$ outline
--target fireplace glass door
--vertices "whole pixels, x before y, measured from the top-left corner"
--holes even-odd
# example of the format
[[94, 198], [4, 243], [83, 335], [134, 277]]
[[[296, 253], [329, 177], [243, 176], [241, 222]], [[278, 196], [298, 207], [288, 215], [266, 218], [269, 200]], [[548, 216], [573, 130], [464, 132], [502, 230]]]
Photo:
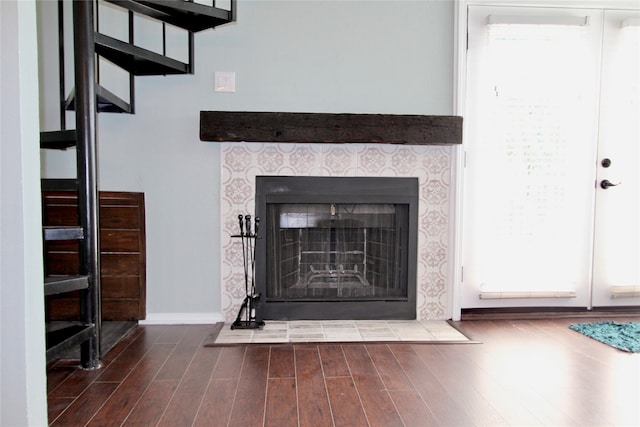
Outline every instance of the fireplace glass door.
[[416, 311], [417, 223], [419, 186], [417, 178], [361, 177], [257, 176], [256, 181], [256, 216], [261, 218], [262, 227], [256, 242], [256, 291], [261, 296], [257, 316], [265, 320], [405, 319], [415, 319]]
[[278, 203], [267, 205], [268, 236], [267, 241], [267, 277], [266, 297], [268, 301], [293, 301], [390, 300], [407, 298], [407, 256], [407, 238], [408, 206], [398, 204], [353, 203]]

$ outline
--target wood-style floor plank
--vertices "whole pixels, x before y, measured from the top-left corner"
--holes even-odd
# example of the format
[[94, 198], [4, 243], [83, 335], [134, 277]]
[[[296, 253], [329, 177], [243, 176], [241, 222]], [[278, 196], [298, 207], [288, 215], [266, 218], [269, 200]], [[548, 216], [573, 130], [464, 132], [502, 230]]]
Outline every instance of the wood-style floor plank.
[[47, 393], [51, 394], [53, 390], [59, 386], [78, 370], [78, 361], [74, 360], [60, 360], [48, 365], [47, 368]]
[[318, 351], [316, 346], [295, 346], [295, 353], [296, 385], [298, 393], [298, 401], [299, 425], [305, 427], [314, 427], [333, 426], [333, 421], [325, 384], [325, 380], [323, 375]]
[[159, 335], [157, 339], [157, 343], [176, 344], [181, 341], [185, 334], [189, 332], [191, 328], [186, 329], [180, 325], [162, 325], [155, 328], [159, 328]]
[[139, 400], [146, 390], [162, 366], [173, 349], [176, 344], [154, 344], [130, 373], [119, 385], [118, 389], [114, 393], [105, 403], [91, 420], [88, 425], [94, 427], [104, 426], [105, 427], [121, 424], [135, 407]]
[[337, 344], [324, 344], [326, 345], [318, 346], [322, 363], [322, 367], [325, 377], [336, 377], [349, 376], [351, 375], [342, 350], [342, 346]]
[[[492, 352], [492, 379], [514, 399], [520, 401], [526, 401], [528, 407], [537, 409], [533, 415], [543, 423], [549, 425], [577, 426], [581, 425], [564, 406], [563, 401], [565, 396], [560, 391], [566, 367], [563, 362], [565, 352], [551, 345], [547, 338], [543, 338], [525, 321], [519, 321], [513, 323], [517, 330], [517, 334], [524, 334], [531, 345], [528, 349], [514, 347], [503, 349], [499, 352]], [[526, 389], [513, 382], [514, 377], [527, 384]], [[514, 329], [504, 333], [504, 339], [515, 334]]]
[[[592, 320], [580, 319], [480, 320], [457, 322], [457, 327], [482, 344], [345, 344], [245, 345], [203, 348], [203, 342], [215, 327], [211, 325], [140, 326], [103, 357], [104, 368], [96, 370], [76, 369], [77, 362], [62, 360], [47, 364], [48, 380], [49, 422], [57, 426], [160, 426], [327, 426], [490, 426], [629, 426], [640, 425], [640, 355], [619, 351], [568, 329], [568, 324]], [[640, 321], [640, 316], [619, 320]]]
[[93, 383], [55, 420], [50, 420], [53, 426], [68, 427], [68, 426], [85, 425], [104, 404], [119, 385], [118, 383]]
[[201, 347], [195, 350], [195, 355], [184, 376], [179, 385], [158, 425], [171, 427], [185, 425], [191, 425], [196, 415], [204, 394], [207, 388], [212, 373], [220, 353], [220, 348]]
[[[140, 335], [144, 334], [148, 334], [149, 336], [153, 336], [157, 333], [140, 328], [133, 328], [127, 335], [123, 337], [106, 353], [102, 359], [103, 366], [107, 366], [121, 354], [134, 342], [138, 339]], [[113, 338], [114, 340], [117, 338]]]
[[[614, 384], [624, 383], [628, 375], [635, 375], [640, 380], [640, 362], [634, 355], [620, 351], [612, 352], [610, 347], [568, 329], [569, 324], [583, 321], [561, 319], [554, 323], [554, 328], [548, 328], [548, 320], [521, 322], [515, 323], [520, 331], [516, 334], [512, 331], [508, 334], [513, 337], [524, 332], [528, 333], [532, 342], [535, 336], [536, 348], [530, 352], [533, 360], [538, 361], [539, 369], [532, 369], [536, 374], [532, 376], [531, 387], [541, 399], [546, 399], [545, 406], [549, 406], [566, 419], [566, 424], [582, 425], [594, 423], [607, 424], [612, 419], [615, 425], [629, 424], [629, 420], [640, 421], [640, 410], [629, 409], [635, 406], [628, 398], [632, 396], [640, 396], [640, 381], [630, 387], [615, 387]], [[569, 394], [582, 402], [583, 410], [577, 412], [567, 404]], [[610, 386], [610, 392], [598, 395], [592, 391], [602, 388], [603, 383]], [[589, 321], [599, 321], [611, 319], [589, 319]]]
[[438, 423], [445, 426], [469, 426], [474, 425], [472, 419], [467, 416], [461, 406], [457, 402], [438, 381], [431, 372], [430, 368], [416, 353], [411, 345], [406, 345], [401, 344], [391, 347], [393, 352], [403, 369], [411, 380], [414, 386], [428, 406]]
[[371, 426], [379, 426], [383, 427], [400, 426], [404, 425], [389, 395], [364, 345], [356, 344], [342, 346], [356, 388], [360, 397], [364, 411]]
[[212, 378], [205, 393], [196, 417], [193, 424], [194, 427], [220, 427], [227, 426], [230, 418], [239, 378], [228, 378], [222, 379]]
[[161, 335], [163, 329], [159, 328], [144, 328], [143, 332], [137, 336], [134, 342], [130, 344], [126, 351], [117, 357], [110, 363], [100, 370], [100, 374], [97, 378], [98, 381], [106, 382], [111, 381], [122, 381], [156, 342]]
[[269, 378], [267, 388], [265, 418], [264, 427], [294, 427], [298, 426], [298, 417], [296, 387], [296, 383], [294, 378]]
[[295, 378], [294, 353], [294, 349], [293, 345], [282, 345], [280, 346], [275, 346], [271, 347], [271, 351], [269, 367], [269, 378]]
[[400, 390], [413, 389], [411, 382], [393, 354], [387, 345], [384, 344], [366, 345], [367, 351], [373, 363], [377, 370], [384, 385], [387, 390]]
[[[568, 380], [574, 383], [579, 377], [565, 361], [572, 360], [580, 362], [571, 355], [573, 346], [564, 346], [571, 337], [570, 332], [560, 320], [556, 325], [560, 325], [565, 339], [555, 344], [551, 336], [531, 328], [530, 321], [500, 321], [497, 325], [490, 321], [464, 322], [471, 334], [476, 329], [496, 345], [490, 346], [480, 345], [475, 347], [474, 351], [457, 351], [453, 348], [443, 346], [437, 349], [447, 361], [447, 369], [454, 370], [459, 377], [473, 376], [476, 380], [476, 391], [489, 403], [507, 424], [514, 425], [528, 423], [538, 425], [544, 424], [579, 425], [608, 425], [586, 401], [578, 394], [593, 395], [593, 390], [598, 387], [597, 381], [581, 390], [569, 390], [562, 384]], [[579, 411], [565, 407], [567, 396], [571, 396], [583, 408]], [[477, 411], [474, 416], [480, 419], [491, 416], [490, 411]], [[525, 340], [526, 344], [513, 345], [521, 340]], [[465, 399], [465, 393], [461, 393], [460, 400]], [[460, 389], [465, 386], [460, 383], [456, 389]]]
[[156, 425], [164, 413], [167, 406], [179, 384], [179, 380], [153, 380], [125, 421], [123, 425], [128, 426], [152, 426]]
[[369, 425], [363, 409], [361, 401], [351, 377], [340, 376], [338, 377], [330, 377], [326, 379], [328, 394], [334, 420], [336, 426], [355, 427], [364, 427]]
[[264, 419], [267, 380], [270, 348], [266, 346], [253, 346], [247, 347], [244, 361], [229, 422], [229, 427], [234, 426], [238, 427], [263, 425]]
[[433, 414], [429, 409], [417, 391], [413, 389], [403, 389], [399, 390], [391, 390], [389, 393], [398, 411], [403, 422], [406, 427], [427, 427], [439, 425]]
[[216, 365], [212, 374], [212, 378], [221, 379], [239, 378], [246, 354], [247, 346], [235, 346], [231, 347], [222, 347], [218, 362]]
[[48, 397], [48, 420], [54, 420], [75, 401], [76, 398], [72, 398], [68, 397], [67, 398], [61, 397]]
[[[78, 363], [75, 369], [61, 381], [48, 393], [51, 398], [74, 398], [78, 396], [100, 376], [102, 375], [103, 370], [90, 370], [88, 371], [80, 369]], [[57, 368], [53, 368], [54, 372]]]
[[[499, 414], [482, 393], [478, 391], [476, 387], [469, 387], [468, 377], [475, 375], [473, 365], [456, 357], [456, 346], [434, 346], [414, 345], [413, 349], [427, 366], [442, 366], [442, 369], [432, 369], [431, 371], [440, 384], [445, 388], [450, 395], [455, 396], [457, 401], [469, 417], [473, 419], [476, 425], [497, 427], [510, 425]], [[443, 350], [447, 353], [443, 355]]]
[[210, 327], [200, 325], [187, 330], [182, 336], [171, 355], [158, 374], [156, 379], [160, 380], [177, 379], [181, 379], [192, 360], [196, 351], [202, 346], [204, 340], [209, 333]]

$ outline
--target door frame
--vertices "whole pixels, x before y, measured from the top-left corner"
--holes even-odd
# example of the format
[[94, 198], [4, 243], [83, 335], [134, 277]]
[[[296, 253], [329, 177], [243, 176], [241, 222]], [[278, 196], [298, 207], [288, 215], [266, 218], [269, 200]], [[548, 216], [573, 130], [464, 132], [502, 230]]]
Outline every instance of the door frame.
[[[466, 87], [467, 11], [469, 5], [504, 6], [554, 7], [561, 8], [587, 8], [640, 10], [640, 6], [636, 0], [602, 0], [590, 1], [582, 0], [577, 2], [568, 0], [461, 0], [454, 0], [454, 27], [453, 70], [455, 77], [453, 83], [453, 114], [464, 117], [466, 106]], [[463, 215], [464, 175], [466, 144], [466, 122], [463, 120], [463, 143], [454, 147], [451, 172], [451, 180], [454, 184], [452, 205], [453, 219], [453, 229], [451, 235], [453, 260], [449, 271], [452, 283], [449, 304], [452, 320], [457, 321], [461, 320], [462, 299], [463, 259], [462, 255], [463, 229]]]

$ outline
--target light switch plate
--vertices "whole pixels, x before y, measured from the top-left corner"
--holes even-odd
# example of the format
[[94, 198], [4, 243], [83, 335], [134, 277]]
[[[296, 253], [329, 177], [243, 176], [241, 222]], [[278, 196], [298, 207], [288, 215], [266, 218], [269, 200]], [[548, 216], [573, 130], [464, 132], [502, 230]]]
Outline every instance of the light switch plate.
[[214, 72], [214, 88], [215, 92], [235, 92], [235, 72]]

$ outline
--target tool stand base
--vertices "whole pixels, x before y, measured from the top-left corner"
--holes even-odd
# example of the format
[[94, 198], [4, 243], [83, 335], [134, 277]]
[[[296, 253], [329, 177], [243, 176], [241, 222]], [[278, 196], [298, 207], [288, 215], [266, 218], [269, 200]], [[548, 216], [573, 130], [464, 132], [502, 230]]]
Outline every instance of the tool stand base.
[[262, 330], [265, 324], [266, 323], [262, 321], [251, 320], [247, 321], [235, 321], [231, 326], [231, 330], [238, 329], [257, 329]]

